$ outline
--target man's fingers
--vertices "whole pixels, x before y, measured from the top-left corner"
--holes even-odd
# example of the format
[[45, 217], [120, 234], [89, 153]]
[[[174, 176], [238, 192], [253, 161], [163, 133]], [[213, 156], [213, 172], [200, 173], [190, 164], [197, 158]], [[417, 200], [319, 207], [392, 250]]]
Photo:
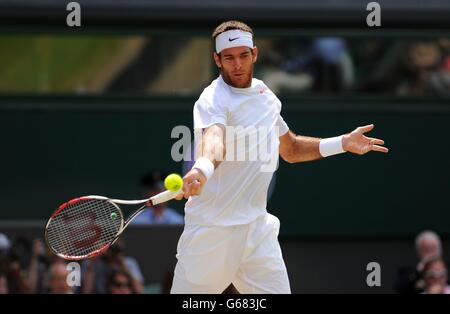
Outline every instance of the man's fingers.
[[184, 196], [186, 199], [193, 195], [197, 195], [200, 194], [201, 190], [201, 183], [197, 180], [195, 180], [183, 186], [183, 190]]
[[371, 131], [374, 127], [374, 125], [373, 124], [367, 125], [356, 128], [363, 133], [365, 133]]
[[183, 198], [184, 194], [182, 191], [178, 194], [177, 195], [175, 198], [177, 200], [181, 200]]
[[191, 195], [196, 195], [200, 194], [201, 190], [201, 185], [199, 181], [197, 180], [193, 181], [190, 185], [191, 189]]
[[388, 148], [381, 146], [377, 145], [373, 145], [371, 149], [372, 151], [376, 151], [386, 153], [388, 153], [389, 149], [388, 151]]
[[369, 138], [369, 139], [371, 143], [371, 144], [376, 145], [384, 145], [384, 140], [373, 138]]
[[188, 182], [186, 178], [183, 178], [183, 182], [182, 191], [185, 195], [186, 194], [188, 190]]

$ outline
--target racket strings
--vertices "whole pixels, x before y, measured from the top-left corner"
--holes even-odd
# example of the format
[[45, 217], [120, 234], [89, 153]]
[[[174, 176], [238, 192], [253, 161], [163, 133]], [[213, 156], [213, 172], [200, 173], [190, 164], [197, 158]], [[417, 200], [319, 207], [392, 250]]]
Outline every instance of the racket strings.
[[103, 248], [111, 243], [117, 235], [121, 227], [122, 221], [122, 214], [116, 205], [106, 200], [86, 199], [68, 205], [64, 208], [55, 216], [50, 221], [47, 227], [47, 242], [56, 253], [65, 257], [85, 257]]

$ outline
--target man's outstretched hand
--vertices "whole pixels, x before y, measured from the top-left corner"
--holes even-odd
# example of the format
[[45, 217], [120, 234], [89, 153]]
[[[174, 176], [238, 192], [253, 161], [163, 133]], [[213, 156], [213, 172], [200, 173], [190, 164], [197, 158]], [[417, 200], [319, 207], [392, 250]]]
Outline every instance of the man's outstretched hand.
[[350, 133], [343, 135], [342, 144], [344, 150], [353, 153], [361, 155], [365, 154], [371, 151], [376, 151], [386, 153], [388, 152], [388, 148], [384, 147], [384, 141], [380, 139], [367, 137], [363, 134], [370, 131], [374, 128], [374, 124], [370, 124], [365, 126], [359, 127]]

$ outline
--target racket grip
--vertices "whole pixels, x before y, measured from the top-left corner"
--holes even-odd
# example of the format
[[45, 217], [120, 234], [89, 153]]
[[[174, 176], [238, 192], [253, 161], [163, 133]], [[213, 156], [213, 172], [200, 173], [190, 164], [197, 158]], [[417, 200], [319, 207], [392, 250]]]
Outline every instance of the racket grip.
[[176, 197], [180, 192], [181, 191], [171, 191], [167, 190], [154, 196], [150, 198], [150, 200], [153, 206], [154, 205], [159, 204], [170, 200]]

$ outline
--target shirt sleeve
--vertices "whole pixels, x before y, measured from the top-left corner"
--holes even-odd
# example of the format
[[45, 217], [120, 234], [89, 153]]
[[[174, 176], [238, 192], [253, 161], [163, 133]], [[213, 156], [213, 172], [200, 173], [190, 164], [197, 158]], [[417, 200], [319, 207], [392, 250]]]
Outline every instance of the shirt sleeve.
[[194, 129], [203, 128], [209, 127], [214, 124], [220, 124], [227, 125], [227, 115], [226, 108], [218, 104], [209, 102], [206, 98], [201, 98], [195, 103], [193, 112], [194, 116]]
[[280, 113], [278, 116], [278, 119], [276, 124], [279, 128], [279, 136], [281, 136], [285, 134], [289, 131], [289, 128], [287, 124], [284, 120]]
[[289, 131], [289, 128], [287, 124], [284, 120], [281, 114], [282, 103], [281, 102], [276, 95], [272, 92], [271, 92], [276, 102], [276, 104], [278, 107], [278, 114], [277, 118], [276, 125], [279, 129], [279, 136], [281, 136], [285, 134]]

